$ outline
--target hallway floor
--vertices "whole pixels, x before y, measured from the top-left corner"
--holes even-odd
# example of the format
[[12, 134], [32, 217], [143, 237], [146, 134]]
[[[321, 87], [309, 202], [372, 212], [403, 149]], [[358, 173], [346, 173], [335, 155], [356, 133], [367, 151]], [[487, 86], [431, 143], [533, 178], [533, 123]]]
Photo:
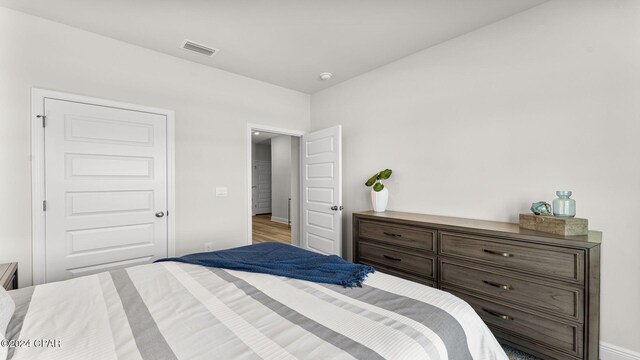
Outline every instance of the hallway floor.
[[265, 242], [278, 242], [287, 244], [291, 244], [291, 229], [285, 224], [271, 221], [271, 214], [265, 214], [263, 215], [257, 215], [252, 217], [252, 240], [254, 244]]

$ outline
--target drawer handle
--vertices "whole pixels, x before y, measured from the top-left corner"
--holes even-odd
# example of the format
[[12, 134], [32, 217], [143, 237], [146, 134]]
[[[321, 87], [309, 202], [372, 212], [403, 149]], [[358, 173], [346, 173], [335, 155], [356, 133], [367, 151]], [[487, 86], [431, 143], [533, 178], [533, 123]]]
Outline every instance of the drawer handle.
[[383, 234], [389, 236], [398, 238], [403, 236], [401, 234], [397, 234], [388, 232], [383, 232]]
[[499, 288], [505, 290], [510, 290], [512, 289], [510, 285], [505, 285], [497, 283], [484, 280], [483, 281], [484, 283], [491, 286]]
[[403, 259], [393, 257], [388, 255], [383, 254], [383, 258], [384, 257], [390, 260], [396, 261], [400, 261]]
[[513, 255], [509, 253], [505, 252], [501, 252], [485, 249], [483, 249], [483, 251], [490, 254], [497, 255], [505, 257], [512, 257]]
[[499, 318], [503, 320], [514, 320], [513, 317], [511, 317], [507, 315], [502, 314], [486, 309], [483, 308], [482, 310], [487, 313], [494, 316]]

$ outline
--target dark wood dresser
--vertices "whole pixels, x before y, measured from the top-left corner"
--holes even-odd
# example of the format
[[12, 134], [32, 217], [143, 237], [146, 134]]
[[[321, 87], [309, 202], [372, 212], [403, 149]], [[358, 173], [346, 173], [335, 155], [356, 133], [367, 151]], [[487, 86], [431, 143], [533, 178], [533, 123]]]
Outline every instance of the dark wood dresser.
[[7, 290], [13, 290], [18, 288], [18, 275], [17, 271], [18, 271], [17, 263], [8, 263], [6, 264], [0, 264], [0, 286], [4, 287]]
[[586, 236], [560, 236], [522, 229], [516, 224], [387, 211], [383, 213], [363, 212], [353, 214], [353, 246], [354, 262], [369, 264], [383, 272], [442, 289], [463, 299], [473, 307], [500, 341], [542, 358], [553, 359], [598, 359], [599, 345], [600, 232], [592, 231]]

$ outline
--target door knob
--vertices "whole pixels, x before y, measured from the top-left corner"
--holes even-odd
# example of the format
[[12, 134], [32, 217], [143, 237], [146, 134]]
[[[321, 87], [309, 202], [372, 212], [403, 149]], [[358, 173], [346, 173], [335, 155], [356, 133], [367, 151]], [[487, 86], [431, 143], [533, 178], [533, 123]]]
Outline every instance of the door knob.
[[165, 215], [164, 212], [156, 212], [155, 215], [157, 218], [160, 218], [164, 216]]
[[338, 206], [335, 206], [335, 205], [331, 207], [331, 210], [336, 211], [338, 210]]

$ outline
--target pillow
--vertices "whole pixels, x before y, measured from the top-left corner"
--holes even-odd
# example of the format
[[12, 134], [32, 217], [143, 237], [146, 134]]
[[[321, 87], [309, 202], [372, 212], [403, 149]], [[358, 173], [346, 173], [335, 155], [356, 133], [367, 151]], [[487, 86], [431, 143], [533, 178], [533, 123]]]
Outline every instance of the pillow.
[[[15, 304], [13, 300], [2, 286], [0, 286], [0, 341], [5, 340], [6, 333], [8, 325], [12, 317], [15, 310]], [[0, 360], [4, 360], [7, 358], [8, 346], [0, 346]]]

